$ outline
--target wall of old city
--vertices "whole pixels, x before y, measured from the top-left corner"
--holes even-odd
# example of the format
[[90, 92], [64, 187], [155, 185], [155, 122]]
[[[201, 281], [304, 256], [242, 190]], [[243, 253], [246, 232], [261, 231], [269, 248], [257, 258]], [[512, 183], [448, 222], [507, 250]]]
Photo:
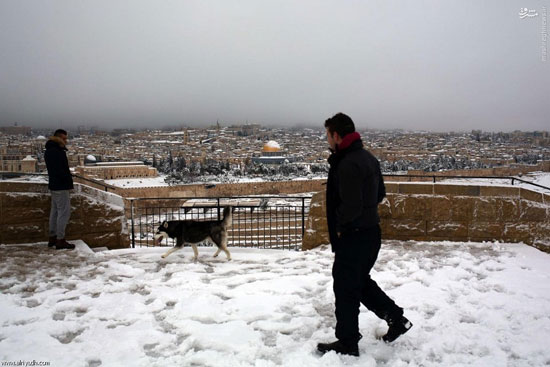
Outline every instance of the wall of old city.
[[105, 180], [112, 179], [146, 177], [156, 177], [158, 174], [156, 168], [145, 165], [130, 165], [126, 166], [109, 166], [105, 167], [99, 166], [77, 166], [75, 169], [76, 173], [86, 177], [92, 177]]
[[[70, 221], [67, 227], [66, 234], [68, 240], [82, 239], [91, 247], [98, 247], [121, 248], [129, 246], [129, 239], [126, 221], [124, 215], [123, 200], [120, 196], [95, 189], [85, 185], [75, 184], [75, 189], [71, 196], [71, 203], [72, 211]], [[0, 182], [0, 243], [5, 244], [41, 242], [48, 240], [48, 227], [51, 198], [46, 184], [41, 183], [13, 182]]]
[[316, 192], [322, 190], [323, 184], [327, 181], [321, 178], [316, 180], [302, 180], [266, 182], [232, 183], [217, 184], [213, 187], [208, 188], [203, 184], [177, 185], [177, 186], [134, 188], [121, 188], [115, 191], [120, 195], [127, 198], [132, 197], [153, 198], [166, 197], [164, 198], [193, 197], [227, 197], [257, 195], [277, 195]]
[[[388, 196], [379, 206], [379, 211], [384, 239], [431, 241], [449, 240], [454, 241], [487, 241], [522, 242], [550, 253], [550, 195], [519, 188], [511, 187], [455, 185], [422, 183], [388, 183], [386, 185]], [[303, 244], [303, 249], [309, 249], [329, 242], [325, 214], [325, 191], [314, 194], [312, 201]]]
[[447, 176], [461, 176], [465, 177], [480, 176], [480, 177], [495, 176], [501, 177], [504, 176], [520, 176], [528, 173], [541, 171], [546, 172], [550, 172], [550, 161], [542, 161], [535, 165], [516, 164], [512, 164], [508, 166], [480, 169], [456, 170], [449, 170], [438, 172], [428, 172], [420, 170], [409, 170], [407, 174], [415, 175], [438, 176], [444, 177]]

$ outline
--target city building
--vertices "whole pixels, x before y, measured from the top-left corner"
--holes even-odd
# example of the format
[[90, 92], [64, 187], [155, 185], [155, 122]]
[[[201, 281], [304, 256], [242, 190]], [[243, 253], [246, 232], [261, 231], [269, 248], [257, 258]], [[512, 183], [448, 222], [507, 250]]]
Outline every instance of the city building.
[[80, 165], [75, 168], [76, 173], [84, 177], [103, 180], [113, 179], [128, 178], [155, 177], [158, 175], [156, 168], [145, 165], [142, 161], [118, 162], [96, 162], [95, 157], [88, 155], [85, 161], [85, 165]]

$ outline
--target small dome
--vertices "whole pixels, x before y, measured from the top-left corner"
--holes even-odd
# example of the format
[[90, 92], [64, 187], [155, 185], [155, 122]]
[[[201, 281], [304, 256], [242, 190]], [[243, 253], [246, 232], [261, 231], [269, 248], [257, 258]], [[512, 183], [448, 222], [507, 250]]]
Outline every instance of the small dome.
[[37, 160], [30, 155], [28, 155], [22, 160], [25, 161], [35, 161]]
[[47, 140], [46, 137], [45, 137], [41, 135], [37, 137], [36, 140]]
[[279, 144], [275, 141], [268, 141], [263, 147], [263, 151], [266, 152], [277, 152], [281, 150], [281, 148]]
[[85, 159], [85, 164], [88, 163], [96, 163], [97, 161], [96, 157], [90, 154], [91, 155], [87, 155]]

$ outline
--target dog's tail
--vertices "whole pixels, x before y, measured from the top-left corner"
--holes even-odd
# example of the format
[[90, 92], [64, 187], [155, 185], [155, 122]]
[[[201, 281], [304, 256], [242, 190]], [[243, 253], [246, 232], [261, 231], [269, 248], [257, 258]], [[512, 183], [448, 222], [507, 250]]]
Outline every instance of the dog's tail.
[[232, 207], [230, 206], [228, 206], [224, 208], [223, 213], [224, 218], [222, 222], [222, 224], [224, 228], [228, 228], [231, 227], [232, 223]]

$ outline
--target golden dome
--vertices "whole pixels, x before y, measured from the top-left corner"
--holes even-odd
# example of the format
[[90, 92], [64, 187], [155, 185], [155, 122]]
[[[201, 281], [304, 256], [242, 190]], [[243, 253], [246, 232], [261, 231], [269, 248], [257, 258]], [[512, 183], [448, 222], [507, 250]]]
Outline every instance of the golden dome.
[[281, 150], [281, 148], [279, 144], [275, 141], [268, 141], [263, 147], [263, 152], [277, 152]]

